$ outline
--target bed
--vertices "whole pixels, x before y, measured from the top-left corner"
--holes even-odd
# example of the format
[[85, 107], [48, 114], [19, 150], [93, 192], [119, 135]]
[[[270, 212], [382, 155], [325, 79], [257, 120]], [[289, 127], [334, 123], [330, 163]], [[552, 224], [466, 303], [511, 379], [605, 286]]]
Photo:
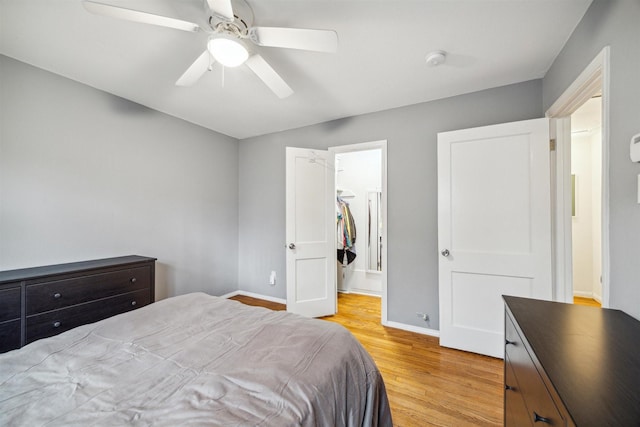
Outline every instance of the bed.
[[104, 425], [147, 425], [170, 426], [195, 425], [254, 426], [392, 426], [391, 415], [383, 380], [371, 357], [348, 331], [338, 324], [242, 304], [202, 293], [194, 293], [166, 299], [136, 310], [73, 329], [57, 336], [40, 340], [19, 349], [0, 355], [0, 425], [54, 425], [75, 426]]

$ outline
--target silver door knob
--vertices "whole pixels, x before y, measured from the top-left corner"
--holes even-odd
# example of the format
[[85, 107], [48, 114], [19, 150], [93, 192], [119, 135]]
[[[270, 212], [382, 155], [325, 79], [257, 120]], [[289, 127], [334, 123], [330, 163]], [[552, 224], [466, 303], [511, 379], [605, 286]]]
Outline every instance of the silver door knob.
[[441, 251], [441, 255], [445, 257], [447, 257], [451, 254], [450, 253], [448, 249], [445, 249]]
[[289, 249], [293, 249], [292, 250], [296, 248], [295, 244], [293, 243], [291, 243], [288, 245]]

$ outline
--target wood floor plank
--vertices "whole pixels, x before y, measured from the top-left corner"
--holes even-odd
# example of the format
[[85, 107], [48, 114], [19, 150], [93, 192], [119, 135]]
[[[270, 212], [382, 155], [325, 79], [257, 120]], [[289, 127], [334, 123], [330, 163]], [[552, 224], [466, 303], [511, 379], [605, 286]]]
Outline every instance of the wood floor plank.
[[590, 306], [595, 307], [601, 307], [601, 304], [597, 301], [595, 299], [583, 297], [579, 297], [575, 296], [574, 299], [574, 304]]
[[[466, 352], [440, 347], [438, 338], [382, 326], [380, 322], [380, 299], [375, 297], [340, 293], [338, 299], [338, 313], [323, 320], [339, 323], [351, 331], [371, 355], [381, 372], [386, 386], [395, 427], [434, 426], [492, 426], [503, 425], [503, 360]], [[286, 310], [285, 305], [243, 296], [237, 296], [232, 298], [246, 304], [262, 306], [275, 310]]]

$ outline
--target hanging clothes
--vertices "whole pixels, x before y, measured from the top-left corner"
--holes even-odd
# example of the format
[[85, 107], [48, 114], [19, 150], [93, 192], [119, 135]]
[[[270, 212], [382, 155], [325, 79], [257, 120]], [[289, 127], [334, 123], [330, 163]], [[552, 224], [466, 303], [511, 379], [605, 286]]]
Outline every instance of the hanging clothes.
[[350, 264], [356, 257], [355, 247], [356, 235], [356, 229], [354, 220], [348, 203], [338, 196], [336, 200], [337, 220], [337, 238], [338, 242], [337, 257], [338, 261], [344, 264], [346, 254], [346, 264]]

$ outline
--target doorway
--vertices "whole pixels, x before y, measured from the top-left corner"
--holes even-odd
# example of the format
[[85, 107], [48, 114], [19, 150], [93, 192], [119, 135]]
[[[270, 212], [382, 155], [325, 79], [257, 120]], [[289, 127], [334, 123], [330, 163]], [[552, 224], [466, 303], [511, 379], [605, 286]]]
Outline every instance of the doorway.
[[[546, 114], [555, 125], [556, 149], [554, 153], [552, 175], [554, 233], [554, 300], [569, 303], [574, 303], [574, 293], [581, 293], [583, 288], [578, 288], [575, 275], [582, 275], [581, 266], [589, 262], [591, 270], [600, 270], [597, 284], [588, 288], [592, 295], [600, 299], [602, 308], [609, 306], [609, 179], [609, 107], [610, 49], [606, 46], [549, 109]], [[578, 244], [573, 235], [575, 212], [578, 216], [581, 211], [580, 196], [574, 197], [574, 186], [581, 187], [581, 178], [571, 173], [572, 157], [580, 155], [572, 146], [572, 128], [572, 119], [579, 120], [581, 107], [588, 108], [589, 103], [599, 103], [600, 129], [595, 131], [598, 135], [597, 150], [599, 154], [596, 166], [590, 175], [600, 175], [595, 199], [600, 201], [600, 206], [589, 210], [591, 217], [596, 217], [596, 224], [592, 230], [592, 237], [595, 233], [594, 245], [598, 246], [590, 252], [591, 262], [576, 258], [582, 256], [573, 252], [574, 243]], [[582, 186], [595, 184], [587, 178]], [[592, 187], [591, 192], [592, 200], [594, 191]]]
[[387, 320], [387, 268], [386, 264], [387, 218], [386, 146], [387, 140], [376, 141], [332, 147], [328, 148], [335, 158], [336, 188], [336, 202], [342, 201], [348, 205], [356, 226], [356, 239], [352, 249], [356, 256], [350, 263], [345, 251], [342, 260], [336, 259], [337, 265], [336, 272], [337, 288], [339, 292], [369, 295], [381, 298], [381, 321], [384, 325]]
[[602, 303], [602, 286], [601, 282], [602, 256], [601, 239], [602, 231], [601, 217], [602, 203], [601, 197], [602, 189], [601, 171], [602, 167], [602, 138], [601, 119], [602, 109], [601, 94], [599, 93], [588, 100], [571, 115], [571, 171], [572, 193], [572, 252], [573, 300], [577, 304], [593, 305]]

